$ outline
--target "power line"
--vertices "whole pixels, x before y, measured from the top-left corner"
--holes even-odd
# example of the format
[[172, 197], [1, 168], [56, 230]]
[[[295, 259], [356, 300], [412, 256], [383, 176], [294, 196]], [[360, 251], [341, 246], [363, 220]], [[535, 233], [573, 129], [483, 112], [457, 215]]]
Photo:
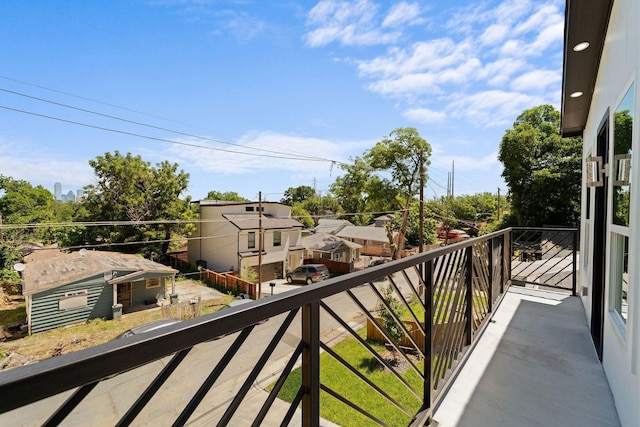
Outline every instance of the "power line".
[[113, 108], [131, 112], [153, 118], [187, 126], [204, 130], [210, 131], [212, 130], [189, 124], [164, 117], [121, 106], [90, 98], [51, 88], [44, 86], [31, 83], [5, 76], [0, 75], [0, 78], [40, 89], [87, 101]]
[[[188, 133], [148, 124], [123, 118], [65, 104], [17, 92], [6, 89], [0, 88], [0, 91], [46, 103], [62, 107], [111, 119], [121, 121], [127, 123], [163, 131], [204, 140], [233, 146], [256, 151], [275, 154], [289, 155], [290, 154], [277, 151], [245, 146], [224, 141], [217, 139], [205, 137]], [[315, 156], [310, 156], [301, 154], [300, 157], [311, 160], [322, 160], [332, 162], [334, 160], [320, 158]]]
[[[23, 224], [13, 223], [0, 223], [0, 229], [30, 229], [60, 227], [77, 227], [81, 226], [88, 227], [129, 226], [152, 225], [194, 224], [221, 223], [229, 223], [228, 219], [210, 219], [208, 220], [196, 219], [190, 220], [150, 220], [136, 221], [132, 220], [114, 221], [78, 221], [47, 223], [27, 223]], [[332, 216], [378, 215], [400, 212], [403, 212], [403, 209], [388, 211], [373, 211], [353, 213], [343, 213], [335, 214]], [[247, 218], [238, 218], [234, 217], [234, 222], [255, 221], [255, 214]], [[284, 217], [266, 217], [272, 219], [296, 219], [306, 217], [304, 216], [294, 216]], [[322, 219], [327, 216], [322, 214], [314, 215], [310, 214], [309, 217]]]
[[29, 115], [63, 122], [76, 125], [105, 131], [120, 134], [151, 140], [185, 146], [229, 153], [245, 155], [265, 157], [289, 160], [307, 161], [328, 162], [335, 163], [337, 162], [326, 159], [320, 159], [282, 156], [263, 154], [250, 153], [207, 146], [184, 142], [170, 140], [163, 138], [149, 136], [126, 131], [103, 127], [47, 115], [37, 113], [0, 105], [0, 108]]

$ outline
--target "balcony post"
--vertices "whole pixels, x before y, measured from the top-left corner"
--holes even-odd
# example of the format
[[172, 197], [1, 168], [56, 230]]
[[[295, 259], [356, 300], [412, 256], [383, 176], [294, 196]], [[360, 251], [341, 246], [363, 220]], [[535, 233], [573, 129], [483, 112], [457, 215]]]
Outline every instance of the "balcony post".
[[489, 281], [487, 293], [487, 302], [488, 312], [491, 313], [493, 312], [493, 293], [495, 282], [495, 271], [494, 246], [494, 238], [492, 238], [487, 241], [488, 249], [488, 277]]
[[425, 289], [424, 297], [425, 301], [425, 330], [427, 334], [424, 344], [425, 345], [424, 352], [425, 356], [424, 371], [424, 406], [431, 410], [433, 399], [433, 369], [434, 349], [433, 336], [435, 327], [433, 301], [434, 283], [434, 262], [431, 260], [425, 263], [424, 277]]
[[306, 427], [319, 427], [320, 413], [320, 382], [319, 378], [320, 372], [319, 363], [320, 351], [319, 341], [320, 321], [320, 317], [319, 313], [320, 309], [318, 301], [314, 301], [302, 307], [302, 339], [305, 344], [302, 354], [302, 386], [304, 387], [305, 393], [302, 399], [302, 425]]
[[575, 296], [577, 295], [577, 269], [578, 271], [577, 259], [578, 231], [574, 230], [572, 233], [572, 295]]
[[434, 270], [434, 264], [433, 260], [429, 260], [420, 266], [421, 276], [425, 285], [423, 290], [424, 304], [425, 308], [424, 319], [425, 336], [423, 348], [425, 358], [424, 362], [423, 379], [423, 404], [410, 426], [421, 426], [430, 425], [432, 414], [434, 397], [433, 382], [433, 364], [434, 356], [433, 333], [435, 328], [433, 304]]
[[503, 234], [504, 238], [503, 245], [503, 261], [502, 259], [503, 277], [501, 283], [501, 287], [500, 291], [501, 295], [505, 293], [512, 279], [511, 274], [511, 261], [513, 252], [512, 243], [512, 235], [514, 229], [510, 228]]
[[473, 245], [466, 248], [466, 265], [465, 270], [466, 274], [465, 278], [466, 298], [466, 306], [465, 315], [466, 319], [465, 334], [465, 344], [469, 346], [472, 342], [473, 330], [473, 257]]

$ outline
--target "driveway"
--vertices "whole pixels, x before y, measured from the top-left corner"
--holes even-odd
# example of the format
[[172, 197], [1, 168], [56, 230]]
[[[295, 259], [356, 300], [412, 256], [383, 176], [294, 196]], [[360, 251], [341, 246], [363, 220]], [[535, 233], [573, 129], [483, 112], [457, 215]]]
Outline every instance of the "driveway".
[[192, 300], [198, 300], [199, 296], [204, 301], [209, 301], [214, 300], [223, 299], [227, 296], [223, 293], [207, 286], [190, 280], [184, 280], [175, 282], [175, 291], [178, 295], [178, 300], [182, 302], [183, 301], [188, 303]]

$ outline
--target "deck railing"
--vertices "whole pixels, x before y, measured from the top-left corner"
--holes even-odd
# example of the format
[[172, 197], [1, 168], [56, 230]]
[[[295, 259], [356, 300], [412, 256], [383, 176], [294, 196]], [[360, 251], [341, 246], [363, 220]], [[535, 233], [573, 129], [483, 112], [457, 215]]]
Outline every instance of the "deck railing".
[[[111, 425], [148, 424], [199, 425], [287, 425], [296, 417], [303, 426], [318, 426], [322, 417], [330, 417], [320, 400], [332, 400], [351, 412], [350, 419], [382, 425], [424, 425], [494, 311], [511, 281], [511, 230], [509, 229], [341, 276], [326, 281], [183, 322], [149, 334], [116, 341], [0, 373], [0, 424], [11, 422], [31, 424]], [[388, 342], [379, 344], [365, 338], [363, 326], [369, 318]], [[331, 363], [342, 373], [329, 378], [322, 375]], [[366, 390], [364, 398], [353, 390], [362, 387]], [[374, 321], [382, 315], [385, 321]]]
[[567, 290], [576, 295], [577, 288], [578, 242], [578, 231], [574, 228], [512, 228], [512, 252], [513, 256], [511, 278], [514, 283], [545, 288]]

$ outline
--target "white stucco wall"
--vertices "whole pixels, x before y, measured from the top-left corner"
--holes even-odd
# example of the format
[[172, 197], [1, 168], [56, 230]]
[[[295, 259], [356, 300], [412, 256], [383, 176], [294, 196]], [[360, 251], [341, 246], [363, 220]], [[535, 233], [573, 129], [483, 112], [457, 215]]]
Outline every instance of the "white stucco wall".
[[[640, 3], [636, 0], [615, 0], [593, 97], [584, 134], [584, 157], [595, 154], [598, 129], [609, 108], [609, 141], [613, 144], [613, 114], [632, 83], [635, 83], [634, 106], [632, 174], [630, 223], [628, 234], [630, 238], [629, 257], [629, 311], [626, 325], [619, 321], [619, 316], [611, 308], [613, 302], [609, 277], [611, 273], [610, 261], [605, 270], [607, 279], [605, 291], [604, 335], [603, 366], [612, 390], [620, 418], [623, 426], [638, 426], [640, 422], [640, 379], [639, 372], [640, 340], [640, 246], [640, 192], [638, 176], [640, 172], [639, 140], [640, 118], [640, 100], [638, 96], [640, 85], [638, 70], [640, 62]], [[593, 235], [594, 201], [591, 197], [591, 221], [586, 221], [586, 191], [590, 191], [583, 184], [582, 199], [581, 258], [580, 262], [582, 285], [591, 286], [592, 276]], [[611, 198], [612, 191], [610, 178], [607, 208], [607, 234], [606, 259], [611, 260], [610, 236], [617, 228], [611, 222], [613, 216]], [[583, 300], [587, 314], [590, 319], [592, 293], [590, 287], [588, 295]], [[610, 144], [610, 156], [613, 157], [613, 148]]]
[[[208, 268], [215, 271], [241, 270], [243, 266], [258, 266], [258, 257], [245, 258], [240, 266], [241, 260], [238, 253], [256, 250], [248, 247], [248, 232], [255, 232], [255, 243], [257, 248], [259, 239], [258, 234], [259, 230], [240, 230], [226, 219], [222, 214], [244, 214], [247, 206], [253, 207], [257, 213], [258, 203], [222, 204], [206, 201], [202, 201], [200, 207], [200, 222], [197, 227], [197, 232], [193, 234], [188, 246], [188, 261], [206, 260]], [[281, 246], [273, 246], [274, 229], [265, 229], [263, 246], [265, 251], [269, 254], [268, 263], [281, 262], [285, 270], [289, 265], [289, 248], [298, 244], [301, 233], [301, 228], [292, 228], [288, 229], [281, 229]], [[263, 203], [263, 214], [278, 218], [290, 218], [291, 207], [277, 203]]]

